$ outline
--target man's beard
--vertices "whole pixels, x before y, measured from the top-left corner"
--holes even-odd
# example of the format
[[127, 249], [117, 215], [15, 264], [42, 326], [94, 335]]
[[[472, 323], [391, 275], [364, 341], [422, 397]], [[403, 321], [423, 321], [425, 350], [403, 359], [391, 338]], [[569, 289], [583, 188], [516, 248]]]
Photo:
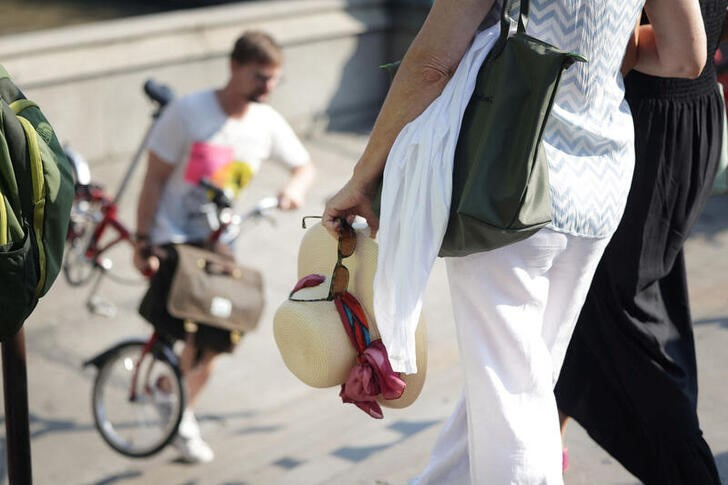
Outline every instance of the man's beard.
[[269, 93], [257, 91], [252, 93], [248, 96], [248, 101], [250, 102], [254, 102], [261, 103], [266, 101]]

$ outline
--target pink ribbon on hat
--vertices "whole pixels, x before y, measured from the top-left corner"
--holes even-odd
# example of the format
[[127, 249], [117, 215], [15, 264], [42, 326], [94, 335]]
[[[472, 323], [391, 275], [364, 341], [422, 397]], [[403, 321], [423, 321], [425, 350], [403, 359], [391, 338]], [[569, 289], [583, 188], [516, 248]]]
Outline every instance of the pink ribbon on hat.
[[[352, 345], [358, 354], [356, 364], [352, 367], [346, 381], [341, 385], [340, 396], [343, 402], [354, 404], [373, 418], [382, 419], [384, 414], [376, 398], [380, 395], [386, 400], [399, 399], [406, 388], [406, 382], [392, 368], [389, 362], [387, 351], [381, 339], [371, 340], [366, 314], [357, 299], [348, 291], [334, 297], [334, 302], [342, 323]], [[300, 279], [292, 290], [291, 295], [304, 288], [319, 286], [325, 279], [324, 275], [310, 274]]]
[[357, 358], [357, 364], [352, 368], [346, 381], [341, 387], [340, 396], [344, 403], [352, 403], [375, 419], [383, 419], [383, 414], [376, 397], [380, 394], [387, 400], [400, 398], [407, 384], [392, 369], [388, 359], [387, 352], [381, 340], [377, 339], [370, 344]]
[[335, 303], [343, 324], [351, 342], [358, 353], [357, 362], [351, 370], [347, 379], [341, 387], [340, 396], [344, 403], [352, 403], [374, 418], [383, 419], [383, 413], [376, 398], [381, 394], [384, 399], [388, 400], [400, 398], [405, 389], [406, 383], [391, 367], [385, 346], [380, 339], [369, 342], [369, 328], [365, 313], [357, 299], [351, 293], [346, 292], [335, 298]]
[[304, 288], [314, 287], [319, 285], [325, 280], [325, 276], [318, 274], [309, 274], [300, 279], [296, 284], [290, 294], [291, 295]]

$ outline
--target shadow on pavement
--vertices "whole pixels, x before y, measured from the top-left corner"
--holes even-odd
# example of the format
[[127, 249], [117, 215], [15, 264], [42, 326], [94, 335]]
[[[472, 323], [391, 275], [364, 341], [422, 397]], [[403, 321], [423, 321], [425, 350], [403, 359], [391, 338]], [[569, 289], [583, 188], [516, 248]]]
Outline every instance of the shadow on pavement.
[[728, 452], [724, 452], [719, 454], [714, 457], [716, 462], [717, 467], [719, 471], [722, 484], [723, 483], [728, 483]]
[[142, 474], [142, 472], [137, 470], [128, 470], [130, 471], [121, 472], [110, 476], [99, 481], [94, 483], [94, 485], [110, 485], [131, 479], [140, 477]]
[[237, 435], [244, 435], [255, 434], [276, 432], [280, 430], [284, 426], [278, 425], [268, 425], [264, 426], [260, 425], [258, 426], [249, 426], [241, 429], [236, 432]]
[[[42, 417], [35, 413], [30, 412], [29, 419], [31, 430], [31, 438], [34, 439], [48, 434], [72, 432], [84, 432], [96, 429], [92, 423], [79, 423], [71, 419], [48, 418]], [[200, 423], [212, 422], [215, 423], [224, 423], [238, 419], [249, 419], [255, 417], [258, 413], [251, 411], [241, 411], [219, 414], [206, 414], [198, 415], [197, 418]], [[278, 430], [281, 426], [259, 426], [247, 428], [239, 432], [242, 434], [249, 433], [259, 433], [274, 432]], [[4, 418], [0, 417], [0, 427], [4, 427]], [[4, 438], [0, 443], [0, 449], [4, 449]], [[89, 409], [89, 421], [91, 418], [91, 412]], [[4, 461], [0, 457], [0, 462]]]
[[41, 417], [38, 414], [31, 412], [29, 417], [31, 432], [31, 439], [35, 439], [47, 434], [71, 432], [84, 432], [95, 429], [94, 424], [81, 424], [73, 420], [63, 419], [52, 419]]
[[388, 426], [389, 429], [400, 434], [400, 437], [396, 440], [379, 445], [355, 447], [350, 446], [342, 447], [331, 452], [331, 454], [340, 458], [356, 463], [366, 460], [372, 455], [387, 449], [428, 428], [440, 422], [436, 420], [410, 421], [399, 420]]
[[712, 325], [716, 324], [723, 328], [728, 329], [728, 315], [723, 317], [715, 318], [700, 319], [693, 321], [694, 325]]

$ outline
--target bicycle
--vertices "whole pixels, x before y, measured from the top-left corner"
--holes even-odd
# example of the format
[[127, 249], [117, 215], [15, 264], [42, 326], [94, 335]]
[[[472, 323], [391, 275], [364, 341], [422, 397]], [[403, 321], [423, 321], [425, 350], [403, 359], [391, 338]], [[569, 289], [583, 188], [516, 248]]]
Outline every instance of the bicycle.
[[[95, 425], [105, 442], [118, 452], [130, 457], [140, 458], [151, 456], [165, 447], [176, 435], [186, 403], [184, 384], [179, 359], [173, 348], [174, 341], [155, 330], [149, 339], [135, 338], [122, 341], [84, 362], [83, 366], [94, 366], [97, 370], [92, 392], [92, 407]], [[238, 237], [244, 225], [268, 217], [268, 213], [278, 207], [278, 197], [263, 197], [251, 209], [242, 215], [232, 211], [231, 202], [222, 190], [204, 180], [199, 184], [207, 189], [219, 222], [212, 229], [207, 243], [221, 242], [228, 244]]]
[[[133, 245], [133, 235], [118, 218], [119, 203], [138, 164], [141, 159], [154, 123], [165, 107], [174, 97], [172, 90], [167, 86], [150, 79], [146, 81], [143, 87], [144, 93], [157, 106], [152, 115], [153, 120], [135, 153], [116, 193], [113, 197], [105, 191], [103, 186], [92, 181], [89, 165], [84, 156], [66, 145], [64, 149], [70, 162], [75, 183], [75, 193], [66, 240], [66, 250], [62, 268], [65, 279], [72, 286], [82, 286], [88, 283], [97, 272], [98, 277], [86, 301], [87, 309], [93, 313], [109, 316], [113, 316], [114, 310], [111, 305], [99, 299], [96, 295], [103, 276], [108, 275], [112, 265], [111, 260], [104, 255], [112, 248], [123, 241]], [[100, 243], [110, 229], [115, 233], [109, 242]]]

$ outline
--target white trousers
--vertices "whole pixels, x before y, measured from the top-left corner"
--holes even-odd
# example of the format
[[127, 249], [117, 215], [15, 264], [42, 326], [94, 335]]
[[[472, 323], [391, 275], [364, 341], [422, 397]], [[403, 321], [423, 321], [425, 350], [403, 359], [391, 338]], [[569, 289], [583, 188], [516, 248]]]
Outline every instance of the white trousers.
[[446, 260], [461, 358], [465, 379], [464, 394], [440, 434], [429, 463], [423, 473], [412, 481], [416, 484], [562, 484], [562, 451], [557, 409], [553, 390], [579, 313], [597, 265], [608, 240], [584, 238], [544, 229], [528, 239], [497, 250]]

